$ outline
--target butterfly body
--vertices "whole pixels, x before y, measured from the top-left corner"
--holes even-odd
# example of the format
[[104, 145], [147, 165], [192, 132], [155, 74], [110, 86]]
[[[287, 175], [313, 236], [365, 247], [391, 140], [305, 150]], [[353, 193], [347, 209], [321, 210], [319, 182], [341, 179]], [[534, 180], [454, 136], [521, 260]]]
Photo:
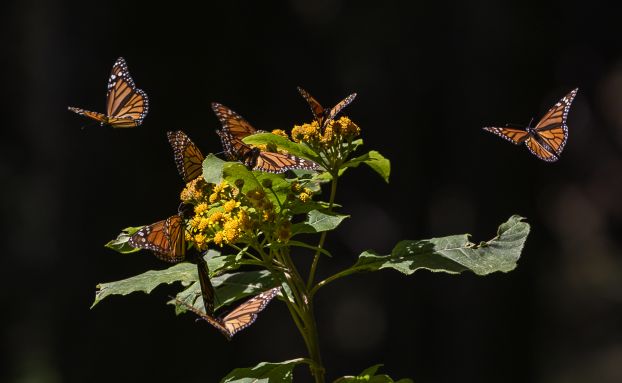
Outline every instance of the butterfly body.
[[101, 126], [108, 125], [117, 128], [127, 128], [139, 126], [142, 122], [148, 111], [149, 107], [148, 97], [144, 91], [136, 87], [132, 78], [129, 73], [125, 60], [120, 56], [113, 66], [111, 74], [108, 81], [107, 90], [106, 114], [68, 106], [68, 110], [99, 122]]
[[499, 136], [508, 141], [518, 145], [524, 143], [532, 154], [541, 159], [548, 162], [552, 162], [557, 161], [567, 141], [568, 133], [568, 127], [566, 122], [570, 107], [578, 89], [574, 89], [551, 108], [547, 112], [538, 122], [534, 127], [529, 126], [524, 129], [518, 129], [506, 127], [485, 127], [483, 129]]
[[288, 154], [261, 151], [260, 149], [245, 144], [242, 140], [245, 137], [259, 132], [244, 119], [234, 111], [218, 103], [212, 103], [212, 107], [222, 125], [222, 129], [216, 131], [220, 137], [224, 152], [228, 160], [233, 161], [240, 161], [250, 169], [273, 173], [282, 173], [288, 170], [300, 169], [311, 170], [320, 170], [319, 164], [309, 160]]

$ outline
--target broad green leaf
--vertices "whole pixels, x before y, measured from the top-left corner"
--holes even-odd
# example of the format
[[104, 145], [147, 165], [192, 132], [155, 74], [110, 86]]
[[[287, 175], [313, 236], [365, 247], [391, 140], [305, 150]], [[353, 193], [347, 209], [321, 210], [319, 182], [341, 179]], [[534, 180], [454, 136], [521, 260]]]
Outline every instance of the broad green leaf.
[[339, 171], [340, 176], [349, 168], [354, 167], [358, 167], [361, 163], [365, 163], [375, 171], [388, 183], [390, 174], [390, 161], [383, 156], [378, 152], [373, 150], [363, 155], [348, 161], [344, 163]]
[[136, 232], [142, 228], [142, 226], [138, 227], [128, 227], [122, 230], [122, 232], [114, 239], [106, 243], [105, 247], [109, 248], [123, 254], [133, 253], [139, 251], [140, 249], [132, 247], [127, 243], [130, 237]]
[[[277, 286], [278, 282], [274, 280], [270, 272], [266, 270], [232, 273], [225, 274], [212, 278], [211, 281], [215, 291], [215, 309], [229, 305], [234, 302], [245, 297], [258, 294], [263, 291]], [[199, 297], [201, 296], [200, 283], [197, 281], [178, 294], [176, 299], [191, 304], [199, 310], [204, 311], [203, 302]], [[180, 312], [186, 311], [180, 306], [177, 311]], [[169, 304], [176, 304], [175, 300], [170, 300]]]
[[293, 370], [298, 364], [302, 363], [302, 359], [296, 359], [277, 363], [263, 362], [251, 368], [238, 368], [233, 370], [225, 377], [221, 381], [221, 383], [291, 383], [293, 380]]
[[[198, 280], [197, 266], [191, 263], [183, 262], [172, 266], [163, 270], [151, 270], [141, 274], [125, 279], [117, 281], [98, 284], [95, 298], [92, 307], [109, 296], [114, 295], [127, 295], [134, 292], [143, 292], [148, 294], [161, 284], [171, 284], [177, 282], [186, 283], [190, 283]], [[210, 275], [216, 274], [224, 268], [231, 264], [231, 258], [236, 256], [219, 256], [217, 251], [210, 250], [205, 257], [210, 271]]]
[[209, 183], [216, 184], [221, 183], [223, 176], [223, 168], [227, 162], [226, 162], [210, 153], [204, 160], [202, 165], [203, 171], [202, 175], [205, 181]]
[[[257, 171], [250, 171], [243, 164], [234, 162], [227, 162], [223, 168], [223, 176], [230, 184], [235, 184], [237, 180], [242, 180], [244, 183], [241, 189], [243, 193], [253, 190], [259, 189], [264, 191], [266, 195], [274, 204], [278, 208], [285, 200], [290, 191], [290, 185], [283, 175]], [[263, 188], [267, 181], [271, 184], [271, 188]]]
[[335, 229], [344, 219], [350, 217], [347, 215], [341, 215], [334, 213], [329, 213], [316, 210], [312, 210], [307, 215], [307, 219], [303, 222], [292, 225], [292, 234], [309, 233], [316, 233]]
[[409, 275], [420, 269], [425, 269], [436, 272], [443, 272], [456, 274], [468, 270], [478, 275], [485, 275], [495, 272], [509, 272], [515, 268], [530, 230], [529, 224], [523, 221], [523, 217], [514, 215], [506, 222], [500, 225], [496, 237], [489, 241], [478, 244], [470, 243], [468, 234], [421, 240], [407, 240], [399, 242], [395, 247], [390, 255], [378, 255], [370, 251], [363, 252], [350, 271], [372, 271], [389, 268]]
[[293, 155], [311, 159], [315, 159], [319, 156], [307, 146], [303, 144], [296, 143], [284, 137], [270, 133], [257, 133], [246, 137], [242, 140], [246, 143], [254, 145], [268, 144], [272, 144], [280, 149], [284, 150]]
[[377, 364], [365, 370], [357, 376], [345, 376], [334, 381], [334, 383], [358, 383], [362, 382], [375, 383], [413, 383], [412, 379], [402, 379], [395, 381], [387, 375], [376, 375], [377, 370], [383, 365], [381, 364]]

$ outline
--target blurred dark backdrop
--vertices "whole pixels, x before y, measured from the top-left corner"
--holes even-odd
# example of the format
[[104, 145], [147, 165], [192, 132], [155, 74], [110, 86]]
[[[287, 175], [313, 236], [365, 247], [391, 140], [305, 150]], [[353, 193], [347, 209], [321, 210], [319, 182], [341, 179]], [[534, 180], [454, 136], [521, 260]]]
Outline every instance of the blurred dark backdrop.
[[[392, 160], [392, 180], [388, 186], [366, 168], [353, 169], [341, 183], [337, 200], [353, 218], [328, 239], [335, 258], [321, 262], [320, 277], [350, 265], [364, 248], [387, 253], [397, 241], [469, 232], [475, 241], [491, 239], [500, 223], [516, 212], [527, 217], [533, 228], [516, 271], [482, 278], [468, 274], [457, 276], [419, 272], [409, 278], [390, 271], [356, 276], [331, 285], [316, 298], [324, 361], [330, 378], [358, 372], [375, 363], [385, 363], [385, 371], [395, 377], [412, 377], [418, 382], [622, 382], [622, 248], [622, 53], [618, 12], [597, 0], [575, 4], [565, 1], [378, 2], [344, 1], [205, 2], [201, 9], [188, 2], [171, 3], [111, 1], [85, 2], [24, 0], [0, 5], [3, 79], [1, 160], [3, 234], [0, 382], [216, 382], [234, 367], [304, 356], [304, 349], [282, 303], [272, 304], [252, 327], [230, 342], [204, 323], [195, 323], [189, 315], [177, 318], [164, 301], [177, 287], [160, 288], [153, 294], [111, 298], [90, 311], [96, 283], [124, 278], [150, 269], [168, 267], [147, 254], [123, 256], [102, 247], [124, 227], [153, 222], [174, 213], [181, 185], [164, 132], [183, 128], [206, 153], [221, 151], [214, 129], [219, 126], [208, 105], [214, 100], [229, 105], [260, 129], [287, 128], [311, 118], [307, 106], [295, 89], [300, 84], [328, 107], [355, 90], [360, 95], [345, 112], [362, 127], [367, 149], [376, 149]], [[527, 124], [576, 86], [580, 89], [569, 116], [570, 140], [558, 163], [548, 164], [480, 129], [484, 125], [509, 122]], [[87, 121], [65, 110], [69, 104], [103, 112], [107, 77], [117, 56], [125, 57], [137, 85], [148, 92], [152, 107], [142, 127], [126, 130], [81, 128]], [[297, 382], [309, 381], [305, 370], [299, 369]], [[309, 262], [308, 254], [300, 254], [300, 263]]]

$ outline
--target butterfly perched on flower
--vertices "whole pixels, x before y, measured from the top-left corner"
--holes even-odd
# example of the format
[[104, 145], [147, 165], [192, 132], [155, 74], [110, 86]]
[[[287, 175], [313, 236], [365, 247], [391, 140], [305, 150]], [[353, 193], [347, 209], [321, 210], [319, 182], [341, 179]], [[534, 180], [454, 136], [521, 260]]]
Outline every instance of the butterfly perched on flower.
[[300, 169], [311, 170], [319, 170], [320, 168], [318, 164], [312, 161], [292, 155], [273, 152], [262, 151], [258, 148], [247, 145], [241, 140], [247, 136], [259, 132], [253, 127], [243, 118], [232, 110], [218, 103], [212, 103], [212, 108], [222, 124], [222, 130], [217, 131], [222, 143], [225, 155], [229, 161], [240, 161], [253, 170], [258, 170], [273, 173], [282, 173], [288, 170]]
[[209, 278], [209, 270], [206, 261], [200, 256], [187, 254], [185, 235], [185, 231], [184, 218], [187, 217], [191, 205], [181, 203], [179, 213], [161, 221], [143, 227], [133, 234], [128, 240], [128, 244], [135, 248], [144, 249], [152, 251], [156, 257], [167, 262], [176, 263], [183, 261], [188, 261], [197, 264], [197, 268], [202, 294], [203, 301], [206, 312], [212, 313], [214, 308], [214, 290]]
[[204, 157], [198, 148], [184, 132], [180, 131], [173, 132], [169, 131], [167, 134], [168, 139], [173, 149], [175, 162], [179, 173], [186, 183], [193, 180], [202, 174], [202, 164]]
[[122, 57], [118, 58], [113, 66], [108, 82], [107, 91], [107, 101], [105, 114], [74, 107], [68, 107], [69, 110], [97, 121], [102, 125], [109, 125], [115, 128], [126, 128], [135, 127], [141, 125], [148, 111], [148, 97], [144, 91], [136, 87], [129, 73], [125, 60]]
[[357, 95], [356, 93], [351, 94], [338, 103], [331, 109], [324, 109], [320, 103], [301, 87], [297, 87], [299, 92], [308, 103], [315, 119], [323, 132], [327, 124], [331, 121], [347, 106], [354, 100]]
[[538, 122], [534, 127], [529, 126], [525, 129], [516, 129], [505, 127], [484, 127], [483, 129], [493, 133], [517, 145], [523, 143], [525, 143], [529, 151], [537, 157], [548, 162], [552, 162], [557, 161], [567, 141], [568, 133], [568, 127], [566, 123], [567, 118], [571, 104], [577, 93], [578, 87], [570, 92], [551, 108], [547, 112]]
[[182, 305], [202, 318], [222, 333], [229, 340], [238, 332], [250, 326], [258, 318], [258, 313], [262, 311], [279, 292], [282, 287], [276, 287], [265, 291], [244, 302], [222, 317], [215, 317], [202, 311], [187, 303], [180, 300], [176, 301], [178, 305]]

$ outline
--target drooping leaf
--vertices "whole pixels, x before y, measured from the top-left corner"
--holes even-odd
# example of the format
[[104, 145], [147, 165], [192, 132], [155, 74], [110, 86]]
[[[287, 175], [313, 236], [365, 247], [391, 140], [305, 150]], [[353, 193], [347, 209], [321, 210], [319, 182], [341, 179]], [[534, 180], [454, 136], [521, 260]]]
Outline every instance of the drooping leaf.
[[221, 383], [291, 383], [293, 379], [293, 370], [298, 364], [302, 363], [302, 359], [295, 359], [278, 363], [263, 362], [253, 367], [247, 368], [238, 368], [233, 370], [225, 377], [221, 381]]
[[381, 364], [377, 364], [365, 370], [357, 376], [345, 376], [337, 379], [333, 383], [359, 383], [363, 382], [374, 383], [413, 383], [412, 379], [402, 379], [395, 381], [389, 376], [384, 374], [380, 375], [376, 375], [377, 370], [383, 365]]
[[[93, 307], [101, 301], [106, 298], [113, 295], [127, 295], [134, 292], [143, 292], [148, 294], [161, 284], [171, 284], [177, 282], [186, 283], [190, 283], [198, 280], [197, 266], [190, 263], [184, 262], [162, 270], [151, 270], [141, 274], [125, 279], [117, 281], [97, 284], [96, 298], [91, 307]], [[214, 275], [226, 268], [231, 264], [231, 256], [220, 256], [219, 253], [213, 250], [209, 250], [205, 256], [210, 271], [210, 275]]]
[[363, 155], [348, 161], [344, 163], [339, 171], [339, 175], [341, 175], [349, 168], [354, 167], [358, 167], [362, 162], [370, 167], [376, 172], [388, 183], [390, 174], [390, 161], [383, 156], [378, 152], [373, 150]]
[[209, 183], [216, 184], [221, 183], [223, 176], [223, 168], [227, 162], [226, 162], [210, 153], [204, 160], [202, 165], [203, 169], [203, 173], [202, 174], [205, 181]]
[[407, 240], [399, 242], [395, 247], [390, 255], [379, 255], [370, 251], [363, 252], [356, 263], [350, 270], [354, 271], [372, 271], [389, 268], [409, 275], [420, 269], [425, 269], [436, 272], [457, 273], [469, 270], [478, 275], [485, 275], [495, 272], [509, 272], [515, 268], [530, 230], [529, 224], [523, 221], [522, 217], [515, 215], [499, 226], [497, 236], [490, 241], [477, 244], [470, 242], [468, 234], [421, 240]]
[[292, 225], [292, 234], [309, 233], [316, 233], [335, 229], [344, 219], [350, 217], [347, 215], [339, 215], [341, 214], [323, 212], [318, 210], [312, 210], [307, 215], [307, 219], [303, 222]]
[[135, 233], [143, 227], [141, 226], [137, 227], [128, 227], [122, 230], [122, 232], [114, 239], [106, 243], [105, 247], [109, 248], [123, 254], [133, 253], [139, 251], [140, 249], [132, 247], [128, 243], [129, 238]]
[[303, 144], [296, 143], [282, 136], [269, 133], [257, 133], [246, 137], [242, 140], [246, 143], [254, 145], [266, 145], [270, 144], [274, 145], [278, 148], [284, 150], [293, 155], [310, 159], [312, 160], [317, 158], [317, 154], [307, 146]]

